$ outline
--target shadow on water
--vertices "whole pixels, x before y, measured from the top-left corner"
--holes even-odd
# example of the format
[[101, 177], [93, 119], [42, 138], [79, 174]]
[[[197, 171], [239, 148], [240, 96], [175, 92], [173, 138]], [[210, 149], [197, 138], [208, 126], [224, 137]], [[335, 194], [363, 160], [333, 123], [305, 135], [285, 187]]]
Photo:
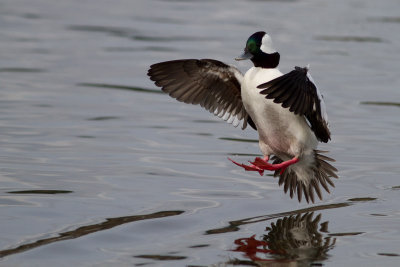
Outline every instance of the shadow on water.
[[97, 232], [106, 230], [125, 224], [137, 221], [139, 221], [160, 218], [179, 215], [185, 212], [180, 210], [179, 210], [163, 211], [142, 215], [123, 216], [125, 217], [108, 218], [104, 221], [100, 223], [89, 225], [83, 226], [73, 230], [60, 233], [57, 236], [48, 238], [41, 239], [28, 243], [19, 246], [14, 248], [0, 251], [0, 258], [14, 254], [21, 253], [25, 251], [53, 243], [66, 240], [74, 239], [90, 234]]

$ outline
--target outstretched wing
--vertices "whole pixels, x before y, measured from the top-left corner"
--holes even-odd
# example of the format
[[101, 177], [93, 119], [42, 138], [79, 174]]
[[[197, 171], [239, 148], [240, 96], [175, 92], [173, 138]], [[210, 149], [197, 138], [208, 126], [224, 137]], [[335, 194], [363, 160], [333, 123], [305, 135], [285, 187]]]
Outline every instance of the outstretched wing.
[[190, 104], [199, 104], [204, 108], [232, 124], [236, 127], [243, 121], [242, 129], [246, 128], [248, 122], [254, 128], [251, 120], [244, 107], [241, 96], [241, 83], [243, 79], [243, 75], [239, 70], [232, 66], [227, 65], [219, 61], [210, 59], [185, 59], [181, 60], [176, 60], [158, 63], [150, 66], [148, 75], [152, 81], [154, 81], [156, 86], [162, 87], [162, 90], [178, 101]]
[[260, 93], [266, 96], [267, 99], [272, 99], [276, 103], [282, 104], [282, 107], [287, 108], [292, 112], [298, 115], [304, 115], [310, 123], [312, 129], [318, 140], [326, 143], [330, 138], [330, 132], [328, 126], [328, 121], [323, 98], [315, 84], [311, 76], [308, 72], [308, 68], [295, 67], [293, 71], [258, 86], [259, 89], [264, 89]]

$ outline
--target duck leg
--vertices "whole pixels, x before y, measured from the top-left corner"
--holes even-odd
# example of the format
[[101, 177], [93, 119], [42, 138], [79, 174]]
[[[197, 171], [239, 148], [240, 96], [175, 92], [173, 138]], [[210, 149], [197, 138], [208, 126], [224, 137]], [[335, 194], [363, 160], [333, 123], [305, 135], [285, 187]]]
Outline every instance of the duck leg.
[[[263, 175], [264, 171], [265, 170], [255, 165], [251, 162], [250, 161], [251, 165], [247, 165], [240, 163], [237, 162], [228, 157], [229, 160], [238, 166], [242, 167], [243, 168], [247, 171], [258, 171], [261, 176]], [[263, 159], [267, 161], [269, 160], [269, 156], [267, 156]]]
[[277, 164], [273, 164], [269, 163], [268, 164], [269, 156], [265, 156], [263, 159], [259, 157], [255, 158], [254, 162], [250, 162], [251, 164], [252, 165], [247, 165], [238, 163], [229, 158], [228, 159], [238, 166], [242, 167], [247, 171], [258, 171], [262, 176], [264, 170], [269, 170], [271, 171], [280, 170], [280, 174], [284, 174], [283, 173], [287, 167], [298, 162], [300, 160], [296, 157], [295, 157], [289, 160]]

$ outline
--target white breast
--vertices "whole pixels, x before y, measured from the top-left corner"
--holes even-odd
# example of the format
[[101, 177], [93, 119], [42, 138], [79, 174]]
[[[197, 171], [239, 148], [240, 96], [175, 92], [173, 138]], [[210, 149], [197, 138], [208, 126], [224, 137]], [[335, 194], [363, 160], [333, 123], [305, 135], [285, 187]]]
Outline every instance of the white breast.
[[294, 156], [300, 156], [304, 150], [314, 149], [317, 145], [317, 141], [315, 137], [303, 116], [296, 115], [280, 105], [275, 103], [271, 100], [260, 94], [260, 90], [257, 86], [283, 75], [277, 68], [273, 69], [268, 69], [253, 67], [246, 72], [242, 85], [241, 92], [244, 105], [248, 113], [256, 124], [259, 135], [259, 140], [260, 148], [264, 155], [269, 155], [273, 154], [279, 156], [284, 160], [288, 159]]

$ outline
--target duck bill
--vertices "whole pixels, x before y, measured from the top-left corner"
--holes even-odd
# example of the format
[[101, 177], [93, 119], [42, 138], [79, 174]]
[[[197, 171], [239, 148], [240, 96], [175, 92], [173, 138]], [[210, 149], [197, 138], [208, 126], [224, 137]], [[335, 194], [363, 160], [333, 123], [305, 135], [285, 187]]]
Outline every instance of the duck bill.
[[246, 50], [245, 50], [243, 54], [242, 54], [238, 57], [235, 58], [235, 60], [239, 61], [241, 60], [245, 60], [250, 59], [254, 56], [251, 53]]

